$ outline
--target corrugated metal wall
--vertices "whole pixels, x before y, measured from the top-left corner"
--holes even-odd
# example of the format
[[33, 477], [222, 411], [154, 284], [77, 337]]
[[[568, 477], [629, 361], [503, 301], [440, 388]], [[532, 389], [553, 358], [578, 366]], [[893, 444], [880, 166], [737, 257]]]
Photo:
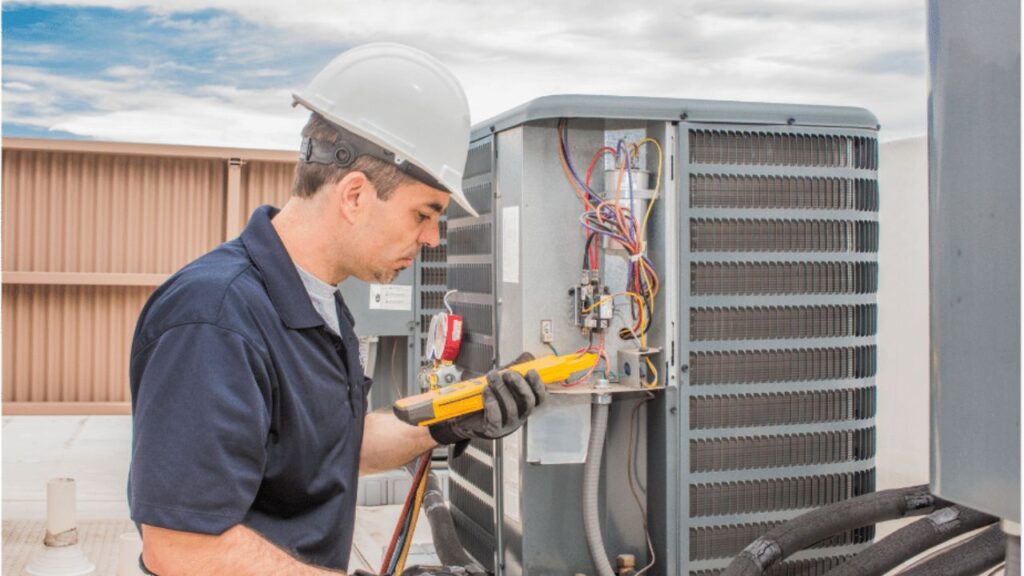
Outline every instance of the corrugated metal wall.
[[100, 413], [129, 413], [128, 356], [136, 318], [149, 295], [168, 275], [218, 244], [237, 235], [252, 210], [263, 203], [282, 204], [290, 194], [295, 152], [23, 139], [3, 139], [3, 253], [3, 410], [5, 414]]

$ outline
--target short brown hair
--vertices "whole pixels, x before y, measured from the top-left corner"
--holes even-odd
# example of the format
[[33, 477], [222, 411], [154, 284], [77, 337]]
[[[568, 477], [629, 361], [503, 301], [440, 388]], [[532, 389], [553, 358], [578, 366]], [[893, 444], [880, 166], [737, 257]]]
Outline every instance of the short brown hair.
[[[375, 188], [379, 199], [386, 201], [401, 184], [414, 180], [394, 166], [370, 156], [362, 155], [357, 158], [349, 168], [317, 163], [299, 162], [296, 167], [292, 191], [292, 196], [311, 197], [325, 185], [335, 184], [352, 171], [363, 172]], [[359, 139], [359, 137], [327, 120], [320, 114], [313, 112], [302, 131], [302, 137], [329, 144], [336, 144], [344, 140]]]

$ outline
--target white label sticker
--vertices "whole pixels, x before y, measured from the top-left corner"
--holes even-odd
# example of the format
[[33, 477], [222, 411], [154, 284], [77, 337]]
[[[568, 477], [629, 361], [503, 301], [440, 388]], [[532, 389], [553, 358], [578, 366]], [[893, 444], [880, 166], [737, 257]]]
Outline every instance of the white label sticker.
[[372, 310], [392, 310], [407, 311], [412, 310], [413, 292], [412, 286], [402, 285], [389, 285], [371, 284], [369, 294], [369, 308]]
[[520, 252], [519, 231], [519, 206], [511, 206], [503, 209], [502, 218], [502, 257], [503, 261], [502, 272], [503, 281], [507, 283], [519, 283]]

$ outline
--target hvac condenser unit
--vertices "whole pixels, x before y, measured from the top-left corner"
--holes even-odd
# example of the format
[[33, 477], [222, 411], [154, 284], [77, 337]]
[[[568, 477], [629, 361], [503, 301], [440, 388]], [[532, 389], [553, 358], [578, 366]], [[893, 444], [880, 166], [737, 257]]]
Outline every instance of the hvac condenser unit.
[[[583, 381], [556, 388], [551, 399], [521, 431], [498, 442], [475, 442], [451, 463], [451, 507], [463, 546], [483, 564], [501, 574], [595, 574], [583, 527], [581, 487], [593, 399], [598, 392], [612, 398], [599, 491], [601, 537], [612, 563], [619, 554], [635, 554], [638, 569], [652, 560], [644, 534], [649, 533], [656, 563], [649, 573], [711, 575], [758, 535], [803, 511], [874, 490], [878, 211], [876, 117], [862, 109], [645, 98], [558, 96], [538, 99], [475, 127], [463, 188], [480, 217], [470, 217], [453, 204], [448, 220], [448, 286], [454, 311], [463, 316], [466, 330], [458, 364], [470, 376], [511, 361], [525, 351], [538, 356], [599, 348], [608, 361]], [[784, 574], [818, 574], [861, 549], [874, 535], [871, 527], [839, 535], [787, 562]]]

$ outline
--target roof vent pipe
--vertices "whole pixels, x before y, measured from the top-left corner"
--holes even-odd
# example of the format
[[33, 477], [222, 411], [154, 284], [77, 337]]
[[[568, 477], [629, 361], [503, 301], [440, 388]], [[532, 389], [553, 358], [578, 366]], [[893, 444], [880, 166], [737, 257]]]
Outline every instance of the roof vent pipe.
[[79, 546], [76, 516], [76, 487], [74, 478], [55, 478], [47, 482], [47, 526], [42, 548], [26, 568], [25, 573], [31, 576], [84, 576], [94, 573], [95, 565], [90, 562]]

